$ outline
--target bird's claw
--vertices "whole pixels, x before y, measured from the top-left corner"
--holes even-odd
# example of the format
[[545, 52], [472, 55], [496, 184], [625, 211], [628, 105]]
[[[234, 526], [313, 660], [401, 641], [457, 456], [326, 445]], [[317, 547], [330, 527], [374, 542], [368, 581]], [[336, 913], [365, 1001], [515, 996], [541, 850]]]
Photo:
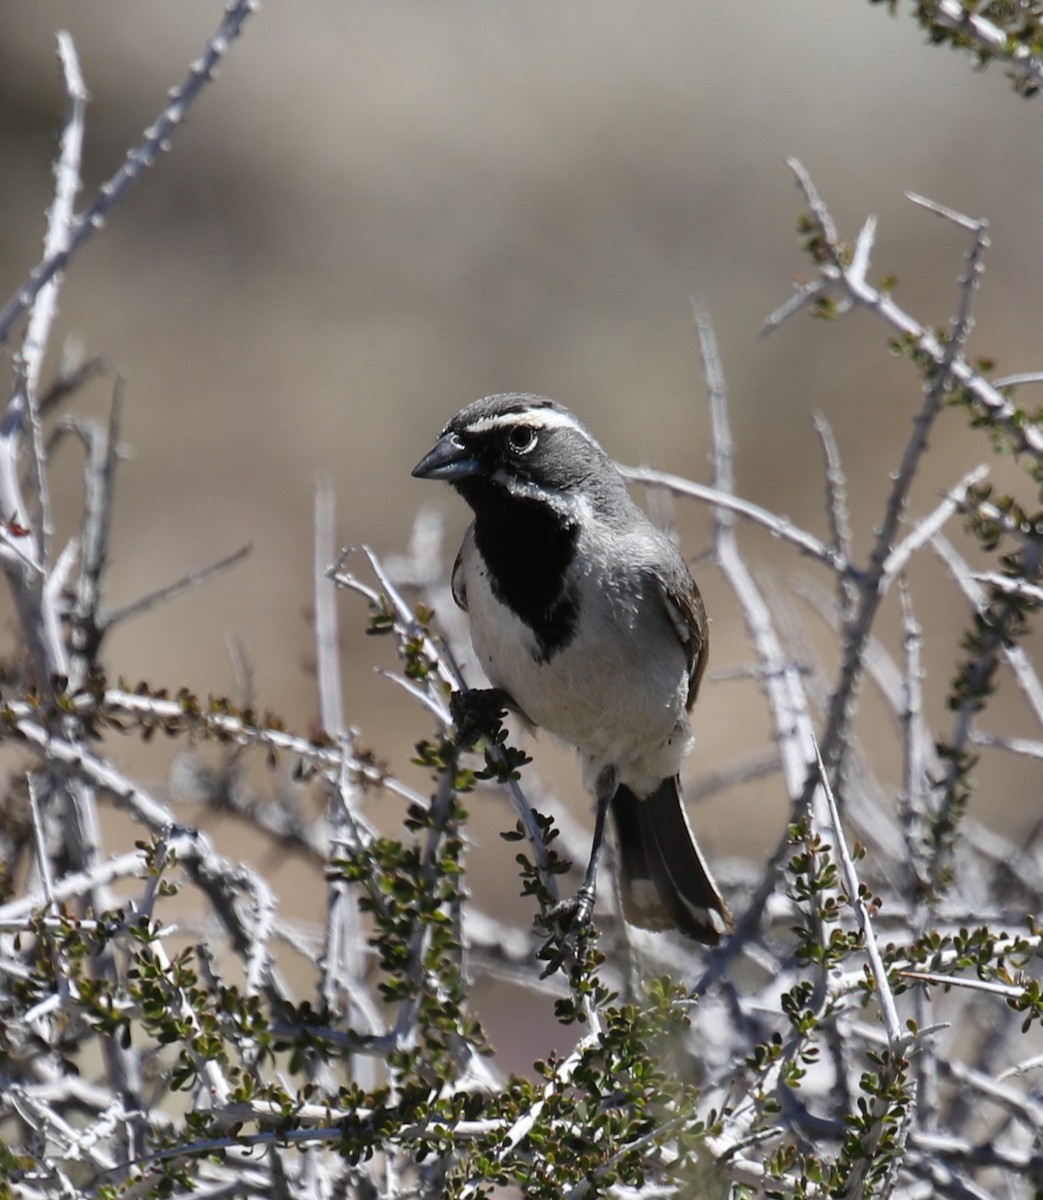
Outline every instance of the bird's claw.
[[547, 924], [564, 924], [568, 921], [568, 932], [584, 928], [590, 924], [593, 914], [596, 897], [596, 890], [591, 884], [583, 884], [572, 897], [558, 902], [544, 914], [543, 921]]
[[595, 888], [589, 884], [583, 884], [573, 897], [561, 901], [545, 912], [539, 919], [544, 926], [557, 925], [561, 927], [560, 935], [548, 943], [547, 950], [557, 942], [557, 949], [548, 960], [545, 968], [541, 973], [541, 978], [546, 978], [555, 973], [570, 955], [582, 959], [585, 944], [591, 927], [596, 897]]

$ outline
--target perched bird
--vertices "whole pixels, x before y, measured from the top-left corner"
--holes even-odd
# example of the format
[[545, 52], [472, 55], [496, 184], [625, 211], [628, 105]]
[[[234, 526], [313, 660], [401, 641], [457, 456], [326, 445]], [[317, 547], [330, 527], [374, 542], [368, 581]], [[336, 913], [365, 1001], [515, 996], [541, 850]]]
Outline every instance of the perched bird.
[[449, 481], [475, 513], [454, 566], [452, 585], [455, 602], [469, 614], [473, 647], [489, 681], [524, 718], [578, 748], [585, 784], [598, 801], [594, 840], [584, 884], [575, 898], [579, 922], [591, 917], [606, 812], [611, 809], [619, 845], [619, 889], [623, 914], [632, 925], [655, 930], [674, 928], [713, 946], [735, 925], [694, 838], [683, 805], [678, 771], [692, 744], [689, 717], [707, 661], [708, 629], [702, 598], [678, 549], [631, 500], [619, 469], [579, 421], [559, 403], [531, 394], [490, 395], [465, 407], [447, 424], [435, 446], [413, 469], [414, 477]]

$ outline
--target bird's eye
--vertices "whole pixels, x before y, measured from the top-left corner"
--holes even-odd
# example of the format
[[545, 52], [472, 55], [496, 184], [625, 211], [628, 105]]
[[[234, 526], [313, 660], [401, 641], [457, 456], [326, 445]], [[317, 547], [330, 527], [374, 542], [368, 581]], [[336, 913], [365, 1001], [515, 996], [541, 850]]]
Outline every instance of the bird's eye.
[[535, 446], [538, 440], [536, 430], [530, 426], [516, 426], [508, 432], [507, 440], [510, 447], [515, 453], [522, 454], [530, 452]]

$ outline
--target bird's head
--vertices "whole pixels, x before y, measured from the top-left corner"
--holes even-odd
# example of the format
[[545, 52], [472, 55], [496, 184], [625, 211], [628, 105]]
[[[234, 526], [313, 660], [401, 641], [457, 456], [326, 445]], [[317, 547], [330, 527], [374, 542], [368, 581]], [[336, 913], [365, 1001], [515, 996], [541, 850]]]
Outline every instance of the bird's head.
[[547, 398], [523, 394], [488, 396], [465, 407], [448, 423], [434, 447], [413, 469], [414, 477], [449, 481], [477, 512], [483, 505], [511, 499], [544, 502], [567, 514], [582, 501], [595, 504], [603, 493], [624, 487], [616, 467], [581, 423], [566, 408]]

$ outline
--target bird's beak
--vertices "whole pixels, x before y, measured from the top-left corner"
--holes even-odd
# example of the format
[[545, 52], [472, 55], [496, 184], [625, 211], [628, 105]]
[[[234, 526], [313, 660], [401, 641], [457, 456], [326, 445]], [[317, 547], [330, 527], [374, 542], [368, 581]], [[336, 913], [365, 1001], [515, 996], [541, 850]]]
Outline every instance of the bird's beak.
[[447, 431], [439, 440], [429, 453], [424, 456], [411, 472], [416, 478], [450, 481], [477, 474], [480, 468], [477, 460], [469, 451], [456, 433]]

